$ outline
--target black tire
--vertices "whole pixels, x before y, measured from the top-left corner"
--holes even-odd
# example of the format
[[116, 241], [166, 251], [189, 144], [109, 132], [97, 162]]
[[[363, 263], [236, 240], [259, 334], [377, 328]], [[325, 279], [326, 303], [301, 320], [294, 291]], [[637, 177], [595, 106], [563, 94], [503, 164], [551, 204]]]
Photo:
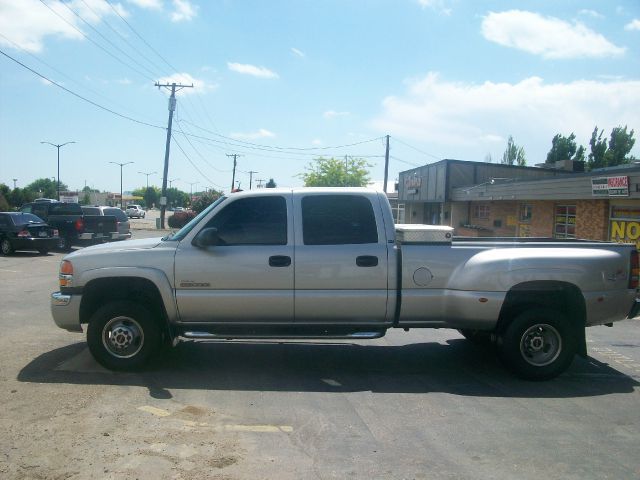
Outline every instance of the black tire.
[[71, 243], [69, 238], [64, 236], [60, 236], [57, 242], [57, 249], [61, 251], [67, 252], [71, 250]]
[[471, 329], [458, 329], [458, 332], [470, 342], [475, 345], [482, 346], [487, 346], [491, 345], [492, 341], [491, 336], [491, 332], [484, 331]]
[[560, 313], [546, 308], [536, 308], [520, 314], [507, 326], [499, 341], [499, 356], [504, 365], [521, 378], [529, 380], [545, 380], [553, 378], [561, 374], [570, 366], [577, 351], [579, 334], [574, 326]]
[[48, 255], [49, 251], [49, 249], [43, 248], [39, 249], [38, 248], [38, 252], [42, 255]]
[[3, 255], [8, 256], [6, 255], [11, 255], [14, 251], [13, 245], [11, 243], [9, 239], [5, 238], [3, 238], [0, 242], [0, 250], [2, 254]]
[[136, 370], [145, 364], [160, 348], [162, 336], [159, 325], [154, 321], [150, 312], [143, 306], [130, 301], [113, 301], [100, 308], [91, 316], [87, 331], [87, 341], [89, 349], [96, 360], [105, 367], [111, 370]]

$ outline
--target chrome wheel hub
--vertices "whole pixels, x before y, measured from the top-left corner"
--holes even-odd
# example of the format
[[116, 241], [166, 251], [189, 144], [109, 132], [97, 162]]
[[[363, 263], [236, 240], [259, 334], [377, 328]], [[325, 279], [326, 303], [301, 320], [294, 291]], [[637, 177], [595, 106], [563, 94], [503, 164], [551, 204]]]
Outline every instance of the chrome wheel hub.
[[144, 334], [142, 328], [135, 320], [128, 317], [117, 317], [112, 319], [105, 325], [102, 336], [103, 344], [107, 351], [116, 358], [130, 358], [140, 352], [144, 342]]
[[536, 324], [527, 329], [521, 337], [520, 348], [522, 356], [529, 364], [540, 367], [548, 365], [557, 359], [561, 352], [562, 348], [562, 340], [560, 334], [553, 326], [546, 324]]

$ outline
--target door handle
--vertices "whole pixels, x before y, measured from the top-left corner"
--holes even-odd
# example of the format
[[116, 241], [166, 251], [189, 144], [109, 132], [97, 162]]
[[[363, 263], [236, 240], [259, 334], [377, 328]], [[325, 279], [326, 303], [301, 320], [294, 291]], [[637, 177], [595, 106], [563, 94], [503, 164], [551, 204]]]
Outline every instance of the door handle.
[[273, 256], [269, 257], [269, 265], [272, 267], [287, 267], [291, 265], [291, 257], [287, 256], [275, 255], [277, 256]]
[[378, 265], [378, 257], [374, 256], [365, 255], [363, 256], [358, 256], [356, 259], [356, 265], [360, 267], [374, 267]]

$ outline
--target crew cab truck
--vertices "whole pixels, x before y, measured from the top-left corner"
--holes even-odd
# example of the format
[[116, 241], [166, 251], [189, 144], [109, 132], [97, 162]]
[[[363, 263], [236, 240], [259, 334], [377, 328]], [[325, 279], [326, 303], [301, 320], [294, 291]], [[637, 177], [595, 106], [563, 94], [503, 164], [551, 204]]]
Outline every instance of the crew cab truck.
[[86, 248], [64, 257], [59, 271], [60, 291], [52, 294], [52, 315], [58, 327], [79, 332], [86, 323], [88, 347], [96, 360], [109, 369], [124, 370], [139, 368], [165, 344], [175, 344], [182, 339], [285, 338], [330, 338], [365, 339], [382, 337], [389, 328], [457, 328], [470, 338], [492, 336], [503, 364], [526, 379], [549, 379], [564, 371], [578, 352], [586, 356], [585, 327], [610, 323], [637, 315], [638, 258], [632, 245], [579, 241], [452, 238], [452, 228], [394, 224], [385, 194], [364, 189], [339, 189], [269, 189], [229, 194], [220, 198], [179, 231], [163, 238], [135, 240]]
[[88, 245], [108, 239], [118, 232], [117, 219], [113, 216], [84, 215], [81, 206], [77, 203], [56, 201], [47, 199], [46, 201], [37, 201], [25, 204], [19, 209], [23, 213], [31, 213], [41, 218], [52, 227], [58, 230], [59, 234], [57, 249], [67, 251], [74, 245]]

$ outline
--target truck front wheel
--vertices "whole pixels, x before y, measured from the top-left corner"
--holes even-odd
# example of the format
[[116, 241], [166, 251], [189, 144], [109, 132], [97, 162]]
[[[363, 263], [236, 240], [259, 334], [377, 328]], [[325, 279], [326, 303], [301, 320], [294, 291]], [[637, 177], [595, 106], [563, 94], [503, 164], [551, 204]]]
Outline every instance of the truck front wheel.
[[518, 314], [506, 328], [498, 343], [500, 358], [507, 368], [511, 370], [520, 377], [529, 380], [544, 380], [554, 378], [566, 370], [570, 365], [577, 351], [577, 335], [573, 326], [562, 314], [549, 309], [537, 308]]
[[161, 341], [161, 334], [159, 325], [154, 322], [150, 313], [145, 307], [129, 301], [115, 301], [105, 305], [97, 310], [90, 319], [87, 332], [87, 341], [89, 349], [96, 360], [105, 367], [111, 370], [134, 370], [140, 367], [159, 349]]

